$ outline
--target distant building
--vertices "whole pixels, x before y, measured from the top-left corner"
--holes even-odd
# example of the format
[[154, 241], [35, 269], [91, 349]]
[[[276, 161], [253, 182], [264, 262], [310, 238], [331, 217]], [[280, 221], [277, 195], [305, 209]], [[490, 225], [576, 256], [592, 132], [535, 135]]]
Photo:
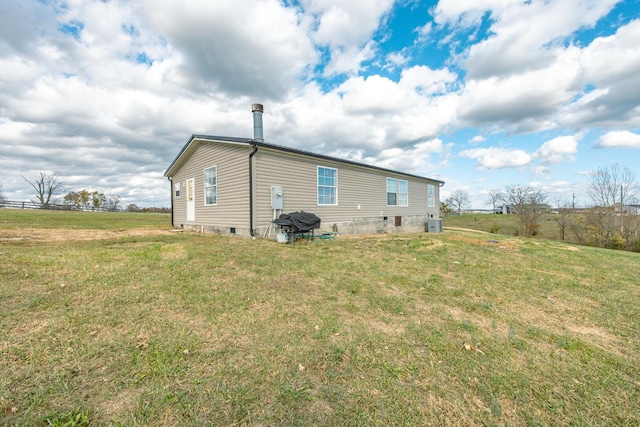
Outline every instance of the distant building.
[[506, 204], [504, 204], [500, 206], [496, 206], [495, 214], [511, 214], [516, 213], [516, 211], [515, 206]]
[[[504, 204], [500, 206], [496, 206], [495, 214], [518, 214], [518, 207], [515, 205], [508, 204]], [[534, 204], [536, 205], [528, 204], [524, 204], [525, 208], [530, 209], [534, 209], [539, 212], [551, 213], [551, 206], [547, 204]]]

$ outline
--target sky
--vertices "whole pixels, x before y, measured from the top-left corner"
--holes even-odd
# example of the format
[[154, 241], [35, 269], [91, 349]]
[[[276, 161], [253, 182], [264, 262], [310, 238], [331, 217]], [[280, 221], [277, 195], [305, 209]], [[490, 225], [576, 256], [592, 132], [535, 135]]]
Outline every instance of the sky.
[[615, 164], [631, 170], [640, 181], [640, 0], [369, 0], [19, 0], [0, 0], [0, 188], [5, 199], [23, 201], [35, 198], [29, 183], [44, 173], [55, 175], [66, 193], [83, 189], [119, 196], [123, 205], [170, 207], [170, 184], [163, 174], [192, 134], [253, 137], [251, 103], [264, 104], [264, 141], [446, 181], [440, 199], [459, 189], [469, 192], [473, 208], [490, 208], [487, 191], [513, 184], [540, 188], [550, 200], [589, 205], [585, 190], [592, 172]]

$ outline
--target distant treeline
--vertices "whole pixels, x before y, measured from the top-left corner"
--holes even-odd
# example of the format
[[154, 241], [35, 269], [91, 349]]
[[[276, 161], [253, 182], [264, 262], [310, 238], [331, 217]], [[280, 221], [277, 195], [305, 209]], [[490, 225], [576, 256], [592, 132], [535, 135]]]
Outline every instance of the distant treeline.
[[141, 208], [137, 206], [134, 204], [129, 204], [125, 210], [128, 212], [132, 212], [155, 213], [170, 213], [172, 209], [165, 207], [147, 207]]

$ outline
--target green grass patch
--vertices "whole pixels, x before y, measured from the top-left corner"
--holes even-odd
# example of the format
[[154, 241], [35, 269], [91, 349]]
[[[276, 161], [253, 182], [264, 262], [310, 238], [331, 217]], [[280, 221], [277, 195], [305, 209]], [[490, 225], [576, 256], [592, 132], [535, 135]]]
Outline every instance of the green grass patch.
[[[491, 235], [468, 231], [447, 231], [441, 234], [386, 235], [345, 237], [292, 246], [269, 241], [167, 231], [167, 217], [150, 214], [115, 214], [0, 210], [0, 425], [596, 425], [637, 425], [640, 396], [640, 279], [637, 254], [592, 248], [574, 248], [558, 242], [504, 236], [490, 243]], [[23, 229], [51, 230], [28, 239], [1, 238]], [[82, 230], [125, 230], [123, 234], [87, 239]], [[69, 232], [60, 240], [56, 231], [77, 230], [82, 239]], [[150, 233], [125, 233], [146, 228]]]
[[[500, 214], [464, 214], [460, 215], [451, 215], [443, 219], [443, 226], [448, 227], [467, 228], [504, 236], [515, 236], [522, 232], [519, 221], [518, 216], [511, 214], [506, 215]], [[560, 229], [558, 223], [559, 218], [557, 214], [543, 214], [539, 220], [539, 227], [537, 230], [536, 238], [560, 240]]]
[[146, 228], [168, 226], [171, 222], [171, 214], [161, 213], [140, 213], [118, 212], [95, 212], [67, 211], [63, 212], [50, 210], [34, 210], [0, 209], [0, 229], [30, 228], [49, 229], [83, 229], [106, 230], [119, 230], [140, 227]]

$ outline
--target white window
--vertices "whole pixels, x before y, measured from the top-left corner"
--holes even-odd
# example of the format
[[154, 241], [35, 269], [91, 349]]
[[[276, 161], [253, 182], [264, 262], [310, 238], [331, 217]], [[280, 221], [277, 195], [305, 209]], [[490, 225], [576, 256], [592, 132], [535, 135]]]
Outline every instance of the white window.
[[399, 206], [408, 206], [408, 181], [406, 180], [398, 180], [398, 202]]
[[175, 197], [177, 198], [181, 196], [180, 195], [181, 186], [180, 182], [178, 182], [174, 184]]
[[394, 178], [387, 178], [386, 181], [387, 203], [388, 206], [408, 206], [408, 181]]
[[396, 206], [397, 204], [397, 180], [393, 178], [387, 178], [386, 181], [387, 203], [388, 206]]
[[435, 207], [435, 186], [428, 183], [427, 187], [428, 207]]
[[317, 195], [318, 205], [337, 205], [337, 169], [317, 166]]
[[204, 201], [205, 205], [217, 205], [217, 167], [213, 166], [208, 168], [204, 170]]

